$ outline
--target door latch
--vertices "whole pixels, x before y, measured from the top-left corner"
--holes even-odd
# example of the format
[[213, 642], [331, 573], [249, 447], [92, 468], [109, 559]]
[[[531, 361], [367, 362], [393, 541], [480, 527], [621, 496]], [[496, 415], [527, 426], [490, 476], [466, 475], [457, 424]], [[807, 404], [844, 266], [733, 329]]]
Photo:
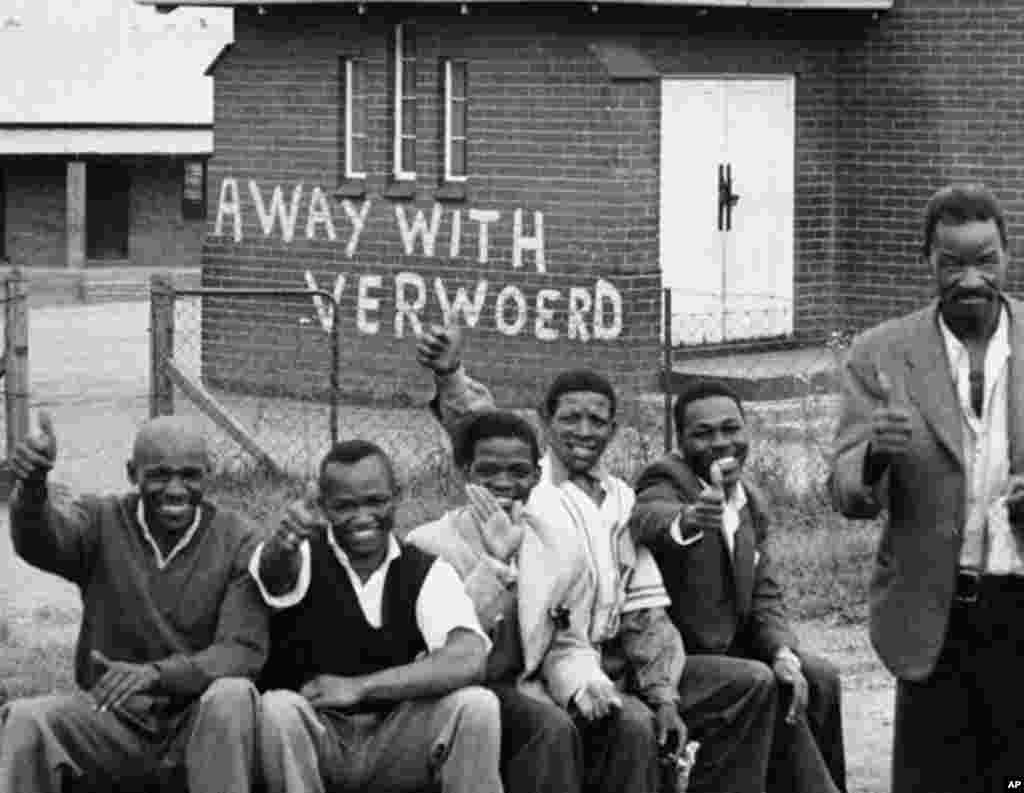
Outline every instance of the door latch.
[[731, 230], [732, 222], [732, 209], [741, 197], [733, 191], [733, 183], [730, 163], [718, 165], [718, 230]]

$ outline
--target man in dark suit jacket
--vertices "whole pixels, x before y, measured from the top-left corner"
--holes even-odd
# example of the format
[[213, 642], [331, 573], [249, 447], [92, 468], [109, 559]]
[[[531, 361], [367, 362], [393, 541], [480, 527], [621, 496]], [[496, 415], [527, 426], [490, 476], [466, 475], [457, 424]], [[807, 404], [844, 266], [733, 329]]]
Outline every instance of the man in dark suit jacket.
[[[845, 791], [845, 769], [840, 710], [840, 686], [837, 670], [824, 659], [800, 651], [785, 614], [780, 587], [774, 577], [764, 542], [768, 520], [760, 493], [741, 475], [749, 446], [743, 405], [734, 391], [721, 382], [702, 379], [678, 397], [674, 409], [679, 451], [647, 467], [636, 482], [637, 503], [633, 515], [634, 537], [651, 547], [672, 601], [669, 613], [684, 639], [689, 661], [680, 686], [686, 699], [689, 674], [741, 681], [755, 669], [775, 679], [780, 696], [773, 734], [766, 737], [773, 747], [766, 777], [766, 790], [793, 793]], [[693, 736], [700, 741], [702, 726], [686, 715]]]
[[967, 793], [1009, 789], [1008, 782], [1024, 773], [1024, 688], [1019, 681], [1024, 636], [1024, 305], [1002, 293], [1007, 271], [1006, 224], [994, 195], [978, 185], [949, 186], [933, 195], [925, 210], [923, 257], [935, 274], [939, 298], [924, 309], [868, 330], [855, 340], [844, 369], [843, 398], [830, 483], [836, 508], [850, 518], [870, 518], [889, 510], [876, 555], [870, 593], [872, 641], [882, 660], [897, 679], [892, 793]]

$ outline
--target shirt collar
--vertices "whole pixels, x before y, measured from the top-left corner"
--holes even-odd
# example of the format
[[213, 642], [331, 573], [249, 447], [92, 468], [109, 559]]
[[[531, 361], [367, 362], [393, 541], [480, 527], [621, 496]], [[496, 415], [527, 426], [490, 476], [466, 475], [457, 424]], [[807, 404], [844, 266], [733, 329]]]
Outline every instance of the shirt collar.
[[[358, 577], [353, 567], [347, 554], [340, 546], [337, 542], [329, 526], [326, 531], [327, 541], [337, 561], [348, 571], [350, 575]], [[382, 563], [373, 574], [388, 569], [391, 563], [401, 555], [401, 548], [393, 533], [389, 535], [388, 549], [385, 558]]]
[[[542, 478], [545, 478], [557, 487], [570, 480], [570, 473], [560, 459], [549, 449], [545, 454], [540, 463]], [[587, 475], [592, 479], [600, 484], [607, 490], [610, 476], [603, 462], [599, 461]]]
[[[990, 359], [998, 361], [1004, 360], [1010, 356], [1009, 331], [1009, 325], [1006, 307], [1001, 305], [998, 324], [995, 331], [989, 341], [986, 356], [986, 362]], [[947, 325], [940, 310], [936, 308], [939, 326], [950, 365], [955, 377], [964, 356], [968, 355], [967, 348]]]
[[165, 558], [159, 545], [153, 536], [146, 520], [143, 502], [139, 497], [136, 508], [136, 518], [145, 539], [155, 555], [158, 568], [162, 570], [190, 543], [197, 532], [202, 519], [202, 505], [197, 505], [193, 522]]

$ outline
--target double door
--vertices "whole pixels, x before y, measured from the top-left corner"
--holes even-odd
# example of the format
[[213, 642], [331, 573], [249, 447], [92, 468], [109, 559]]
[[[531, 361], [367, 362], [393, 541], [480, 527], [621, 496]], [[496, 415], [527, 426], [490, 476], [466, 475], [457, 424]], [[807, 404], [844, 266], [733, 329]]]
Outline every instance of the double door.
[[660, 199], [660, 260], [663, 285], [672, 289], [672, 337], [675, 344], [713, 343], [787, 335], [793, 331], [794, 81], [791, 75], [756, 78], [664, 78], [662, 84]]

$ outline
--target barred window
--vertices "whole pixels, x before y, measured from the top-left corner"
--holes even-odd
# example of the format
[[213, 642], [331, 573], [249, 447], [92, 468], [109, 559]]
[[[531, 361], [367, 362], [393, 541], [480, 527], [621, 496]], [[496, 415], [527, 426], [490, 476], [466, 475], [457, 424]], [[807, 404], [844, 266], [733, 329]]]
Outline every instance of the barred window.
[[365, 61], [352, 58], [343, 58], [341, 68], [343, 105], [342, 142], [343, 180], [365, 179], [367, 168], [368, 124], [367, 110], [366, 67]]
[[409, 24], [396, 24], [394, 33], [394, 107], [393, 175], [396, 180], [412, 180], [416, 178], [416, 145], [417, 99], [416, 59], [414, 31]]
[[466, 61], [446, 59], [444, 63], [443, 96], [444, 120], [444, 138], [443, 142], [444, 162], [444, 181], [465, 181], [468, 173], [467, 166], [468, 76], [468, 65]]

